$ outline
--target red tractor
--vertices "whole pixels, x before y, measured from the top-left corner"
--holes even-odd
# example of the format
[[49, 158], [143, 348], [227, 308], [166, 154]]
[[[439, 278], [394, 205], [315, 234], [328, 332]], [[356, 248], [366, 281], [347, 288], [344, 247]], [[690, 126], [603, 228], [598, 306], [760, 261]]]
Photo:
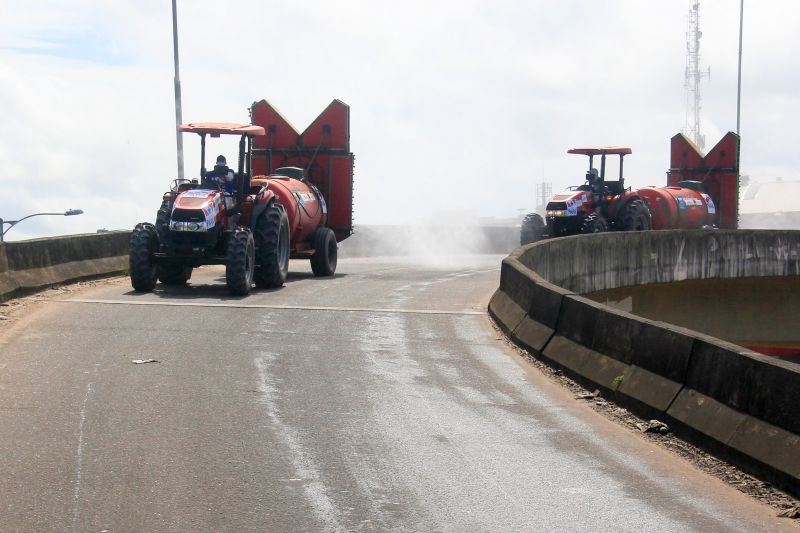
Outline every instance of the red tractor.
[[[227, 285], [231, 295], [247, 295], [254, 283], [259, 288], [279, 288], [286, 279], [290, 257], [310, 259], [313, 273], [318, 276], [332, 276], [336, 270], [338, 242], [352, 234], [352, 184], [353, 154], [349, 152], [349, 107], [336, 100], [300, 135], [283, 120], [270, 122], [267, 110], [280, 117], [264, 100], [250, 108], [255, 122], [256, 114], [264, 124], [200, 123], [181, 125], [180, 131], [197, 133], [201, 140], [200, 180], [175, 180], [163, 199], [154, 224], [138, 223], [131, 236], [129, 262], [132, 287], [138, 291], [151, 291], [159, 280], [166, 285], [183, 285], [190, 279], [193, 268], [209, 264], [225, 264]], [[223, 175], [205, 170], [206, 136], [213, 138], [222, 135], [240, 136], [237, 172]], [[290, 146], [280, 145], [273, 136], [277, 131], [286, 139], [293, 137]], [[310, 141], [313, 148], [303, 146]]]
[[[584, 185], [569, 188], [565, 193], [555, 195], [546, 206], [546, 221], [536, 213], [528, 214], [523, 220], [520, 237], [521, 245], [532, 243], [542, 238], [609, 231], [632, 231], [668, 229], [697, 229], [707, 227], [736, 228], [738, 219], [738, 135], [729, 132], [707, 155], [703, 156], [695, 145], [681, 133], [672, 138], [671, 165], [667, 187], [646, 187], [635, 191], [624, 187], [623, 158], [632, 152], [628, 147], [574, 148], [567, 152], [589, 156], [589, 168]], [[619, 181], [607, 181], [605, 177], [606, 155], [619, 155]], [[594, 157], [599, 155], [602, 159], [599, 173], [593, 166]]]

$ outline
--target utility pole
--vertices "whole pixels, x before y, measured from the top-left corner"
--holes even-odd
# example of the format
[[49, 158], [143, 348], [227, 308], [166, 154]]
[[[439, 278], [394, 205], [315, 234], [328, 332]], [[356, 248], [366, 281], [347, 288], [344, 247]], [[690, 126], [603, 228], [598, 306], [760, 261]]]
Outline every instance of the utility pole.
[[177, 150], [178, 178], [182, 180], [184, 177], [183, 151], [182, 134], [178, 128], [182, 121], [181, 96], [181, 92], [179, 72], [178, 34], [176, 0], [172, 0], [173, 36], [174, 66], [174, 81], [175, 103], [176, 132]]
[[688, 16], [688, 28], [686, 33], [687, 43], [687, 48], [685, 76], [686, 123], [683, 132], [692, 139], [695, 144], [702, 149], [705, 143], [704, 137], [701, 133], [700, 122], [701, 99], [699, 89], [700, 80], [704, 77], [710, 77], [710, 66], [706, 72], [700, 72], [700, 56], [699, 51], [702, 34], [699, 28], [699, 2], [694, 2]]
[[736, 130], [737, 135], [740, 135], [740, 121], [741, 99], [741, 82], [742, 60], [743, 18], [743, 6], [744, 0], [740, 0], [740, 16], [739, 39], [738, 67], [737, 90], [737, 107]]

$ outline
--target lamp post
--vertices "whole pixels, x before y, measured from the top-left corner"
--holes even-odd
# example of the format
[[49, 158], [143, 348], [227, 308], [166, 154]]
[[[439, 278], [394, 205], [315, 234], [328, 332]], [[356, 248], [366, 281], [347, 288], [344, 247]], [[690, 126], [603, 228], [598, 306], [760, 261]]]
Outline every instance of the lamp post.
[[[53, 213], [47, 212], [31, 214], [17, 220], [4, 220], [0, 217], [0, 244], [4, 243], [4, 236], [10, 229], [23, 220], [36, 216], [41, 216], [45, 215], [52, 216], [74, 216], [83, 214], [83, 210], [79, 209], [70, 209], [62, 213]], [[8, 229], [3, 227], [8, 223]]]

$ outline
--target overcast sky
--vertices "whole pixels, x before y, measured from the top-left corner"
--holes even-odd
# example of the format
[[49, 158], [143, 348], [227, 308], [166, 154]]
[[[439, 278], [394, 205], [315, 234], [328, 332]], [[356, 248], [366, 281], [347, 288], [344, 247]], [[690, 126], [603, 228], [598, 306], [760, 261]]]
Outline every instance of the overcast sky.
[[[351, 146], [355, 156], [355, 224], [424, 222], [441, 213], [456, 221], [456, 211], [503, 219], [534, 208], [534, 183], [548, 180], [557, 189], [584, 181], [585, 158], [565, 154], [568, 147], [597, 144], [629, 145], [634, 151], [625, 161], [628, 183], [635, 186], [665, 184], [670, 138], [685, 125], [684, 76], [689, 0], [386, 1], [302, 2], [178, 0], [184, 121], [248, 121], [247, 109], [254, 100], [267, 99], [300, 131], [335, 97], [351, 105]], [[34, 212], [81, 208], [87, 213], [78, 217], [36, 217], [9, 232], [8, 239], [131, 228], [139, 221], [153, 221], [163, 193], [176, 175], [173, 86], [171, 1], [167, 0], [48, 0], [44, 2], [0, 0], [0, 180], [0, 217], [13, 220]], [[795, 0], [749, 0], [745, 6], [741, 172], [761, 181], [798, 178], [800, 137], [796, 126], [800, 112], [800, 3]], [[708, 0], [700, 3], [701, 66], [711, 66], [711, 78], [702, 80], [702, 126], [709, 149], [726, 131], [735, 130], [739, 0]], [[185, 135], [187, 175], [198, 172], [197, 136]]]

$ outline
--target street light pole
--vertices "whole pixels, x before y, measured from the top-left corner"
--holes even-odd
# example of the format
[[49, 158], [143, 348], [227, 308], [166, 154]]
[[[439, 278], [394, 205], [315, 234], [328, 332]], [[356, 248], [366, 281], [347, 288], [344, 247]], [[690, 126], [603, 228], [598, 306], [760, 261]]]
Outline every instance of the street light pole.
[[[83, 214], [83, 210], [79, 209], [70, 209], [65, 212], [47, 212], [31, 214], [17, 220], [4, 220], [0, 217], [0, 244], [4, 244], [4, 236], [9, 230], [22, 221], [32, 217], [45, 215], [54, 216], [73, 216]], [[5, 229], [2, 228], [6, 223], [10, 226]]]
[[177, 154], [178, 172], [178, 178], [182, 180], [184, 177], [184, 165], [182, 136], [179, 127], [182, 122], [181, 91], [179, 73], [178, 36], [176, 0], [172, 0], [173, 34], [174, 70], [175, 113], [176, 121]]

